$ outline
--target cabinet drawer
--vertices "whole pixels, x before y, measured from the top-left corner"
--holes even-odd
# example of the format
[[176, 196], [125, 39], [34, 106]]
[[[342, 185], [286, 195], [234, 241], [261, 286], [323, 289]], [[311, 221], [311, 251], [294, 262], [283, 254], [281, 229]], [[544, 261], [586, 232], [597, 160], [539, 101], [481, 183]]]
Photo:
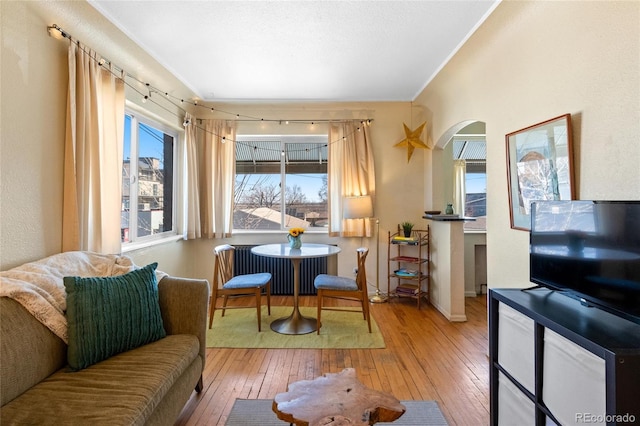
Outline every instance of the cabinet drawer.
[[[585, 423], [584, 418], [579, 416], [586, 414], [603, 418], [606, 413], [606, 402], [605, 361], [581, 347], [549, 329], [544, 329], [543, 384], [543, 401], [560, 423], [564, 425], [576, 425]], [[606, 424], [594, 422], [592, 418], [589, 424]]]
[[501, 302], [498, 309], [499, 314], [498, 327], [498, 362], [505, 370], [528, 390], [533, 394], [535, 391], [535, 362], [534, 339], [534, 321], [517, 311]]

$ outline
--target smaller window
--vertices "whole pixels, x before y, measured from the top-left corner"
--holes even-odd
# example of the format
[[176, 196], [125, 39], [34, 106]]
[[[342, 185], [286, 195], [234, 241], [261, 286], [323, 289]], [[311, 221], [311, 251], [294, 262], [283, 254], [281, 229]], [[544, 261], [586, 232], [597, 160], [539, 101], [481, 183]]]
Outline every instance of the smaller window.
[[476, 230], [486, 230], [486, 191], [486, 141], [484, 135], [468, 135], [460, 134], [453, 137], [453, 160], [465, 160], [466, 165], [465, 184], [466, 193], [465, 198], [465, 207], [464, 216], [477, 218], [473, 221], [464, 222], [464, 229], [469, 231]]
[[129, 243], [157, 237], [162, 234], [175, 235], [174, 206], [174, 150], [178, 132], [164, 128], [160, 124], [134, 114], [126, 113], [125, 118], [124, 151], [122, 173], [121, 242]]

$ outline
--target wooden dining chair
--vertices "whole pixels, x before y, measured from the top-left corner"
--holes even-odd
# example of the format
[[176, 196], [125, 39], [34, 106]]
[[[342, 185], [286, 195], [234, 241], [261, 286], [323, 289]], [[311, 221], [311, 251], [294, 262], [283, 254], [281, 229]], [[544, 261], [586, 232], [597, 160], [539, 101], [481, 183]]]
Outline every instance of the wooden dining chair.
[[[320, 334], [321, 322], [321, 314], [322, 310], [328, 310], [346, 312], [362, 312], [364, 317], [368, 324], [369, 333], [371, 333], [371, 325], [368, 301], [367, 284], [365, 262], [368, 252], [368, 248], [357, 248], [357, 273], [355, 279], [344, 277], [325, 274], [321, 274], [316, 277], [314, 281], [314, 285], [317, 290], [317, 322], [318, 320], [317, 334]], [[324, 298], [344, 299], [345, 300], [357, 301], [361, 304], [361, 309], [324, 306]]]
[[[221, 310], [223, 317], [226, 309], [245, 309], [251, 306], [227, 306], [228, 297], [233, 297], [254, 296], [257, 312], [258, 331], [261, 331], [261, 298], [263, 291], [266, 293], [268, 312], [270, 316], [270, 307], [271, 285], [272, 275], [269, 273], [261, 273], [238, 275], [234, 275], [233, 263], [235, 247], [226, 244], [217, 246], [214, 249], [215, 258], [213, 282], [210, 303], [210, 309], [209, 328], [213, 327], [212, 326], [214, 315], [216, 309]], [[223, 297], [222, 307], [216, 308], [217, 297]]]

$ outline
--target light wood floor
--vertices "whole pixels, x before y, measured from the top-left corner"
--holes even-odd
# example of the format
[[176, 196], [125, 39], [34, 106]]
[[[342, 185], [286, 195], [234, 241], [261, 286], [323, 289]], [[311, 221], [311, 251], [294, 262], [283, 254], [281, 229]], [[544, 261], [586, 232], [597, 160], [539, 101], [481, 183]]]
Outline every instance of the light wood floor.
[[[486, 297], [466, 298], [466, 310], [468, 321], [463, 323], [450, 323], [431, 305], [424, 304], [418, 312], [414, 301], [409, 299], [392, 299], [390, 303], [371, 304], [371, 312], [385, 339], [386, 348], [369, 350], [321, 349], [208, 349], [204, 377], [204, 391], [199, 394], [193, 394], [175, 425], [224, 425], [235, 398], [256, 399], [273, 399], [277, 393], [286, 392], [288, 384], [300, 380], [312, 379], [325, 373], [334, 373], [348, 367], [355, 368], [360, 382], [374, 389], [389, 392], [401, 400], [436, 400], [450, 425], [485, 425], [489, 423], [489, 380]], [[272, 305], [292, 305], [292, 297], [272, 297]], [[315, 306], [315, 297], [301, 296], [300, 306]]]

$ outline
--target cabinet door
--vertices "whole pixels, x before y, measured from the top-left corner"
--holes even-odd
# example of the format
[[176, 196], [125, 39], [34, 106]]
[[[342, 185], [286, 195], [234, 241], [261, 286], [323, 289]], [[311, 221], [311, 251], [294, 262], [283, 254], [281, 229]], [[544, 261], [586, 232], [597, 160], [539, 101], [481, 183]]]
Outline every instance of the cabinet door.
[[562, 425], [597, 424], [605, 424], [606, 407], [605, 360], [597, 356], [549, 329], [544, 329], [543, 401], [551, 412]]
[[534, 335], [534, 321], [530, 318], [501, 302], [498, 310], [499, 314], [498, 327], [498, 363], [516, 380], [532, 393], [535, 393], [535, 366]]

